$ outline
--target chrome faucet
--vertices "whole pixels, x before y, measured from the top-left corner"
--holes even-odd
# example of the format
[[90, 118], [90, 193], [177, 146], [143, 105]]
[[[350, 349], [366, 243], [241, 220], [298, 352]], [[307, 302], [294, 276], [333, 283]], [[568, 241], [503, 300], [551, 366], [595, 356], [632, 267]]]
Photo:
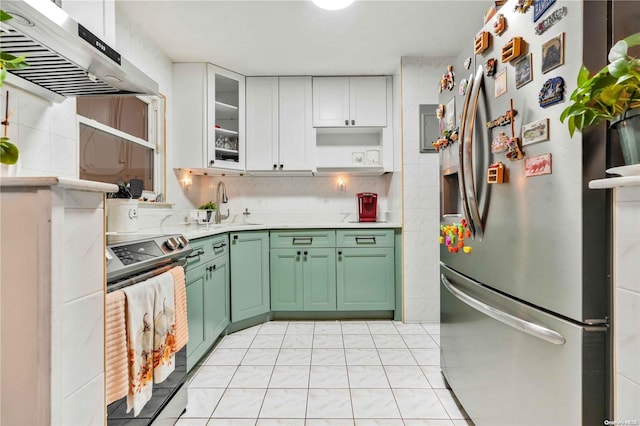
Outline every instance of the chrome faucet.
[[[223, 181], [219, 181], [216, 192], [216, 207], [215, 218], [214, 222], [219, 225], [223, 219], [227, 219], [229, 216], [229, 209], [227, 209], [227, 214], [222, 216], [221, 212], [221, 203], [228, 203], [228, 199], [226, 190], [226, 186]], [[222, 194], [220, 193], [222, 188]]]

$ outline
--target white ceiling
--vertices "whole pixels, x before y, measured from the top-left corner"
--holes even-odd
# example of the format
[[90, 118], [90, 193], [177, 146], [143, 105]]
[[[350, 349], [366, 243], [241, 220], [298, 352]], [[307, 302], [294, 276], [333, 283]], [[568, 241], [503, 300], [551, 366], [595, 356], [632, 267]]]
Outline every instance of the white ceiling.
[[397, 70], [402, 56], [431, 57], [456, 56], [465, 44], [469, 43], [483, 22], [483, 14], [490, 2], [482, 0], [416, 0], [410, 1], [388, 0], [358, 0], [348, 8], [340, 11], [326, 11], [318, 8], [309, 0], [270, 1], [167, 0], [117, 0], [116, 5], [120, 13], [125, 13], [134, 25], [161, 47], [174, 62], [210, 62], [245, 75], [351, 75], [390, 74]]

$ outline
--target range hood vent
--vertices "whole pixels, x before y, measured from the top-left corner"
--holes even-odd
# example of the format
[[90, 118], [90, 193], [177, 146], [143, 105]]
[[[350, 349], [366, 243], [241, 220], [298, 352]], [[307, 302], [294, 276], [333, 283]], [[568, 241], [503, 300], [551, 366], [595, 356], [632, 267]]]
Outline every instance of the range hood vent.
[[7, 82], [32, 92], [49, 100], [60, 102], [69, 96], [124, 95], [138, 94], [151, 95], [158, 94], [158, 84], [78, 23], [55, 4], [47, 1], [29, 0], [4, 0], [1, 8], [15, 18], [0, 24], [0, 50], [17, 56], [26, 55], [29, 67], [17, 70], [9, 70]]

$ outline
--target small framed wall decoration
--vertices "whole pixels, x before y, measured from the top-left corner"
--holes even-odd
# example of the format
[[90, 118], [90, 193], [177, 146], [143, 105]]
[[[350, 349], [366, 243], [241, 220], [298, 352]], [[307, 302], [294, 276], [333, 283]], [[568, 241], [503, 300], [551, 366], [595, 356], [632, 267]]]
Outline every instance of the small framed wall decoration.
[[503, 68], [501, 71], [497, 72], [494, 78], [494, 94], [496, 98], [506, 93], [507, 89], [507, 81], [506, 68]]
[[525, 161], [525, 176], [528, 177], [543, 175], [552, 173], [552, 164], [551, 162], [552, 158], [550, 153], [546, 153], [538, 156], [526, 158]]
[[545, 118], [534, 122], [523, 125], [522, 130], [522, 135], [523, 145], [526, 145], [544, 141], [549, 140], [549, 118]]
[[542, 45], [542, 73], [545, 73], [564, 64], [564, 32], [563, 32], [546, 42]]
[[515, 85], [517, 89], [528, 83], [532, 80], [532, 55], [533, 54], [529, 53], [519, 60], [514, 64], [515, 68]]

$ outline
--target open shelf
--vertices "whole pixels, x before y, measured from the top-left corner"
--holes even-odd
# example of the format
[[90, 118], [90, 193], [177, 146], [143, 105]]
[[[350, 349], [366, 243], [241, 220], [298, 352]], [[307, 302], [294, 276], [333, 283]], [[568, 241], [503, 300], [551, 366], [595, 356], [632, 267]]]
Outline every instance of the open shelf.
[[217, 128], [216, 126], [215, 131], [218, 132], [230, 135], [238, 135], [238, 131], [230, 130], [223, 128]]

